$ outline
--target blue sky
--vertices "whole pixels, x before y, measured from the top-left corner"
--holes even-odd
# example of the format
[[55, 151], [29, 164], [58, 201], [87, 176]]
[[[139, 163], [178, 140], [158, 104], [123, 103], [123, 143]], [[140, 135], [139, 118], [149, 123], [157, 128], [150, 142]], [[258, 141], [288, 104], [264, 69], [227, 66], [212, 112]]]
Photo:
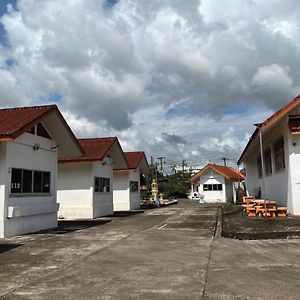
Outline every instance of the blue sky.
[[[0, 0], [0, 17], [7, 12], [7, 4], [12, 4], [14, 7], [16, 4], [17, 0]], [[4, 46], [8, 46], [8, 43], [5, 30], [2, 23], [0, 21], [0, 43]]]

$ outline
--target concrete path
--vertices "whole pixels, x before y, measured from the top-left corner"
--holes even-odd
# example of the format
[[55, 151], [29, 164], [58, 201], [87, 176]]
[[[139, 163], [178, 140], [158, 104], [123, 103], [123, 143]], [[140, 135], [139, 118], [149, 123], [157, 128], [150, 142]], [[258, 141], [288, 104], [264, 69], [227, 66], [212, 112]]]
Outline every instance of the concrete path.
[[[186, 199], [175, 206], [147, 211], [146, 213], [115, 218], [110, 222], [77, 231], [50, 232], [42, 234], [35, 234], [11, 238], [1, 242], [7, 244], [0, 249], [12, 250], [0, 253], [0, 298], [7, 299], [177, 299], [299, 299], [300, 291], [300, 240], [254, 241], [241, 241], [214, 237], [218, 213], [218, 206], [201, 206]], [[101, 221], [110, 221], [102, 217]]]

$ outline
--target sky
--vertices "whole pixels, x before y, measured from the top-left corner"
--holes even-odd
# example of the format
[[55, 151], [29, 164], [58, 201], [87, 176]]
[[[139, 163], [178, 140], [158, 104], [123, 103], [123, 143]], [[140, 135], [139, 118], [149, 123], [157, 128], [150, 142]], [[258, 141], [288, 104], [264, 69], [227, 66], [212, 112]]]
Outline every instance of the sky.
[[292, 0], [222, 0], [34, 0], [0, 0], [0, 107], [10, 107], [56, 103], [77, 137], [93, 137], [118, 136], [124, 151], [145, 151], [148, 157], [166, 156], [166, 169], [184, 160], [190, 166], [202, 166], [209, 162], [222, 164], [222, 157], [230, 158], [229, 163], [235, 164], [254, 129], [253, 124], [263, 120], [300, 93], [300, 2]]

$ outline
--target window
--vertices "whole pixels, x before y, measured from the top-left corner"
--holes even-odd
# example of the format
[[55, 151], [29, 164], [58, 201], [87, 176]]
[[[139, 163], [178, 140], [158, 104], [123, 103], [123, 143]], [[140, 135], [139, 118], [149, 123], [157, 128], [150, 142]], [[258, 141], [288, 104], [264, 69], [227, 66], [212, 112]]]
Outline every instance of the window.
[[266, 175], [271, 175], [272, 173], [272, 164], [271, 153], [271, 149], [269, 148], [264, 151], [264, 162]]
[[40, 193], [38, 194], [45, 193], [50, 193], [50, 172], [38, 171], [28, 170], [22, 169], [12, 168], [11, 173], [11, 194], [29, 194]]
[[261, 179], [262, 175], [262, 164], [261, 157], [260, 155], [257, 159], [258, 174], [258, 178], [259, 176]]
[[26, 132], [28, 133], [39, 136], [49, 139], [53, 139], [51, 137], [44, 126], [43, 127], [42, 123], [40, 123], [34, 126]]
[[222, 184], [204, 184], [203, 186], [203, 190], [206, 191], [222, 191], [223, 189]]
[[275, 167], [276, 171], [277, 171], [281, 170], [285, 168], [284, 150], [284, 142], [283, 137], [280, 137], [274, 144], [274, 149], [275, 163]]
[[37, 135], [48, 139], [52, 139], [51, 138], [44, 126], [40, 123], [37, 126]]
[[138, 182], [136, 181], [130, 181], [130, 191], [133, 192], [138, 192]]
[[95, 177], [95, 192], [107, 193], [110, 192], [110, 178]]

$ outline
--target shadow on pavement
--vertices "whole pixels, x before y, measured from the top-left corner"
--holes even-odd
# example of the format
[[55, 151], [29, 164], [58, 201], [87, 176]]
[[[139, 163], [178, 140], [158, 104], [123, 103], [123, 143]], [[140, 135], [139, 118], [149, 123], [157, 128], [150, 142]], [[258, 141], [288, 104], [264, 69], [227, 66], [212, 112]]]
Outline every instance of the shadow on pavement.
[[103, 225], [112, 221], [108, 219], [104, 220], [94, 219], [92, 220], [59, 220], [58, 223], [58, 227], [49, 229], [42, 230], [31, 234], [56, 234], [54, 235], [61, 234], [65, 234], [84, 229], [97, 226]]
[[117, 218], [123, 217], [127, 217], [130, 216], [144, 213], [144, 210], [138, 210], [134, 211], [125, 211], [113, 212], [115, 213], [111, 216]]
[[14, 249], [18, 247], [24, 245], [22, 244], [0, 244], [0, 254], [1, 254]]

